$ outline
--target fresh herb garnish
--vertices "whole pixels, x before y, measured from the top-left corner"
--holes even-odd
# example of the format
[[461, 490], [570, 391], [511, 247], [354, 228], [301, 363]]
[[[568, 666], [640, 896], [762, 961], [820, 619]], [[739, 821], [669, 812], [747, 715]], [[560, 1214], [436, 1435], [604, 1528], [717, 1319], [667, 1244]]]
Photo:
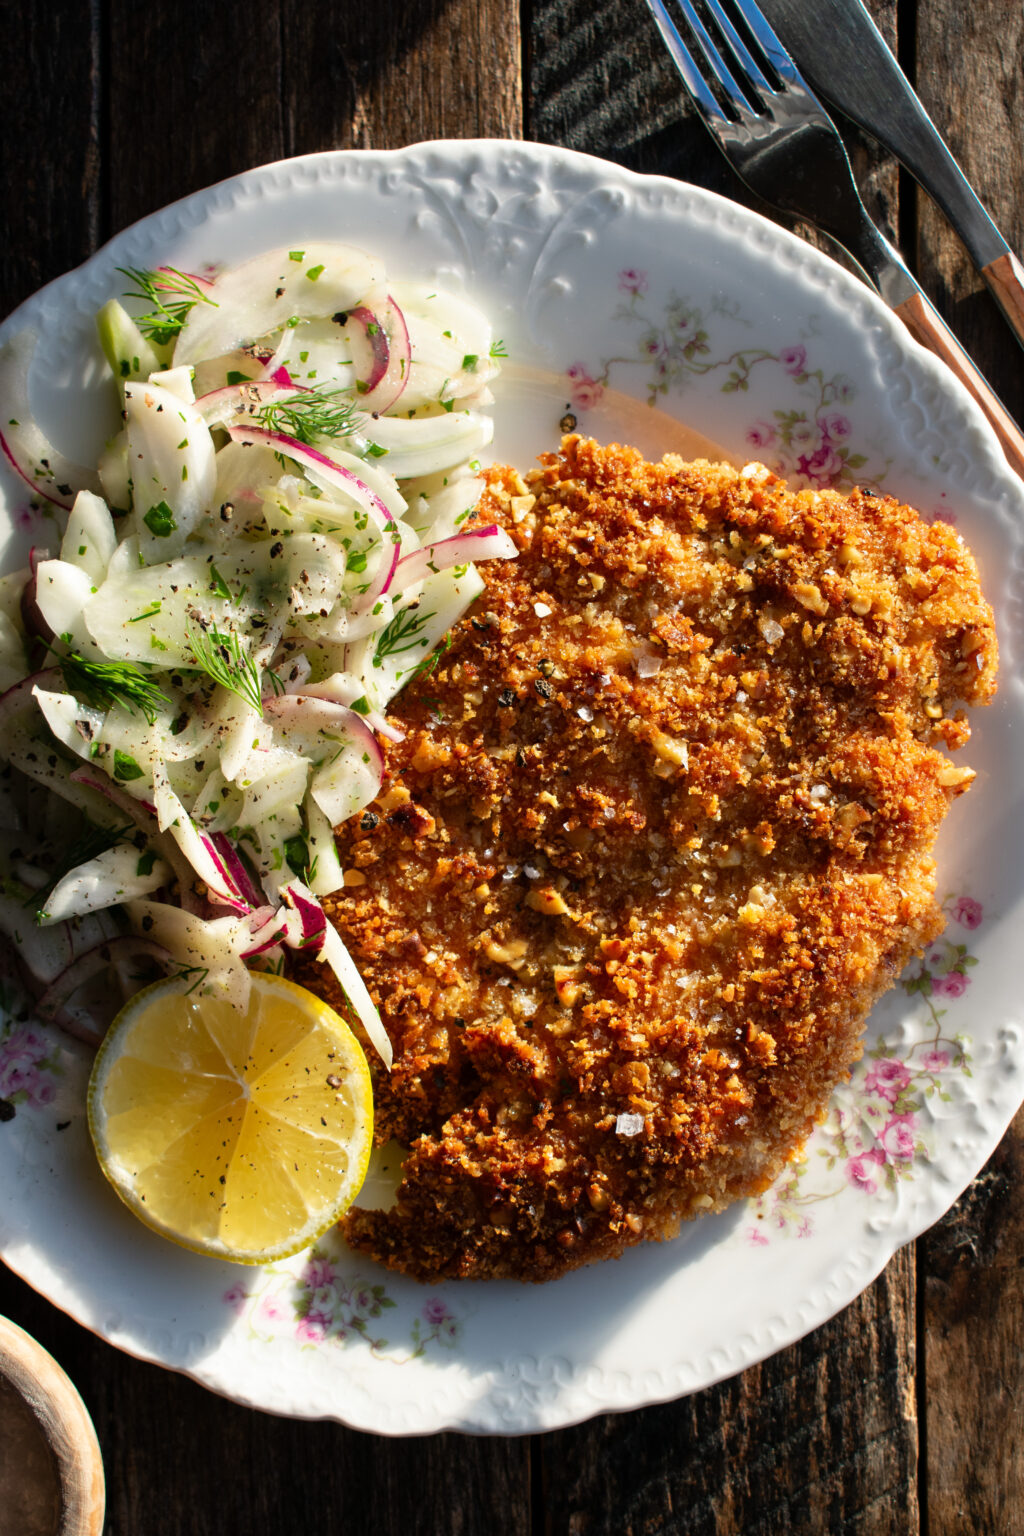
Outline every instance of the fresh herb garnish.
[[222, 631], [213, 625], [204, 630], [195, 625], [189, 625], [188, 643], [196, 658], [196, 666], [216, 682], [235, 694], [262, 715], [262, 705], [259, 671], [251, 655], [244, 651], [237, 633]]
[[137, 298], [153, 307], [134, 318], [141, 333], [158, 345], [164, 345], [175, 339], [181, 331], [192, 308], [199, 302], [219, 307], [194, 277], [170, 267], [153, 270], [118, 268], [121, 273], [137, 285], [124, 296]]
[[490, 357], [494, 359], [507, 358], [508, 354], [504, 341], [500, 339], [496, 339], [492, 344], [489, 351]]
[[65, 656], [52, 651], [67, 691], [97, 709], [108, 709], [116, 704], [131, 712], [140, 711], [151, 726], [159, 709], [171, 702], [153, 679], [136, 664], [129, 661], [99, 662], [91, 660], [72, 650]]
[[144, 777], [144, 771], [133, 757], [119, 749], [115, 749], [113, 756], [114, 762], [113, 776], [117, 781], [126, 782]]
[[167, 537], [177, 529], [177, 523], [172, 509], [165, 500], [161, 500], [147, 511], [142, 520], [155, 537]]
[[306, 444], [352, 434], [356, 429], [355, 409], [345, 390], [318, 387], [265, 404], [257, 414], [261, 426], [271, 431], [287, 434]]
[[378, 637], [372, 663], [373, 667], [380, 668], [385, 659], [415, 649], [423, 649], [429, 642], [421, 633], [428, 621], [435, 616], [433, 612], [422, 613], [417, 607], [409, 607], [400, 610]]

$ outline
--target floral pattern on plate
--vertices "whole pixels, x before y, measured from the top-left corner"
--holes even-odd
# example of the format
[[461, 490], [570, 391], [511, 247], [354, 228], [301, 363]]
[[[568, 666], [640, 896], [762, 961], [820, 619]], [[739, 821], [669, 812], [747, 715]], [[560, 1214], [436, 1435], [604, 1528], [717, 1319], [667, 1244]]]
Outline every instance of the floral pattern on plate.
[[460, 1319], [444, 1298], [430, 1294], [409, 1319], [400, 1308], [392, 1320], [407, 1334], [408, 1346], [396, 1347], [379, 1330], [378, 1319], [399, 1306], [382, 1283], [353, 1274], [346, 1264], [348, 1257], [338, 1239], [330, 1235], [303, 1255], [299, 1272], [277, 1267], [265, 1269], [252, 1289], [237, 1281], [224, 1294], [224, 1302], [240, 1317], [247, 1320], [253, 1338], [265, 1342], [286, 1333], [303, 1346], [364, 1344], [372, 1355], [402, 1365], [422, 1357], [434, 1346], [453, 1349], [461, 1332]]
[[[970, 1037], [962, 1033], [944, 1034], [945, 1009], [936, 1000], [961, 998], [970, 986], [969, 972], [978, 962], [965, 945], [943, 935], [928, 947], [920, 961], [903, 975], [899, 983], [905, 995], [922, 998], [925, 1012], [915, 1025], [919, 1038], [901, 1048], [881, 1037], [855, 1068], [851, 1081], [837, 1090], [826, 1117], [794, 1164], [752, 1206], [755, 1222], [745, 1230], [753, 1246], [768, 1246], [772, 1230], [803, 1239], [815, 1231], [810, 1208], [851, 1188], [869, 1196], [893, 1194], [901, 1180], [912, 1180], [934, 1153], [924, 1114], [929, 1099], [952, 1104], [957, 1080], [971, 1077]], [[971, 931], [980, 927], [983, 905], [971, 896], [948, 897], [942, 906], [954, 923]]]
[[10, 1120], [20, 1105], [38, 1109], [53, 1103], [57, 1090], [56, 1075], [60, 1072], [60, 1050], [49, 1033], [40, 1027], [25, 1021], [25, 1001], [6, 980], [0, 984], [0, 1052], [0, 1120]]
[[867, 455], [852, 448], [853, 426], [845, 408], [857, 394], [851, 380], [841, 372], [830, 373], [822, 366], [814, 366], [807, 343], [798, 342], [774, 351], [753, 345], [715, 356], [713, 317], [717, 315], [747, 326], [738, 303], [715, 300], [707, 310], [673, 291], [659, 313], [647, 307], [648, 273], [638, 269], [625, 269], [618, 274], [618, 290], [625, 296], [612, 317], [635, 330], [634, 354], [606, 357], [593, 370], [583, 360], [571, 364], [567, 371], [570, 401], [580, 413], [597, 406], [614, 373], [640, 368], [646, 371], [645, 387], [648, 404], [655, 407], [661, 397], [686, 390], [696, 381], [716, 374], [721, 393], [748, 392], [752, 372], [768, 363], [780, 371], [778, 398], [786, 403], [748, 426], [745, 443], [775, 473], [814, 486], [881, 485], [890, 464], [870, 465]]

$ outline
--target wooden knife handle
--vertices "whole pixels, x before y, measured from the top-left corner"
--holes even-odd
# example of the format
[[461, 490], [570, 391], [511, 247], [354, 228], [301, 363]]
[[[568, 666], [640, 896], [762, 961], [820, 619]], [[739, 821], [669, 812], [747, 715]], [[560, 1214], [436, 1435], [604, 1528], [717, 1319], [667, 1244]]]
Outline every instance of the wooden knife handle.
[[1008, 322], [1024, 345], [1024, 266], [1013, 253], [1006, 253], [981, 269], [981, 274], [987, 283]]
[[894, 312], [903, 322], [916, 340], [943, 360], [981, 407], [994, 430], [1008, 461], [1015, 472], [1024, 479], [1024, 434], [1002, 404], [972, 360], [927, 298], [918, 293], [895, 308]]

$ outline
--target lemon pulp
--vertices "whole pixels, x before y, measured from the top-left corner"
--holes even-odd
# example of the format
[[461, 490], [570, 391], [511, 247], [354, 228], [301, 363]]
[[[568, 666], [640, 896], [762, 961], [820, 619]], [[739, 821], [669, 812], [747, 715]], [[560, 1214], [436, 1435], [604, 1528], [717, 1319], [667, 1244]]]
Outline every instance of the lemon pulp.
[[373, 1115], [370, 1078], [364, 1054], [346, 1023], [312, 993], [280, 977], [254, 972], [249, 1007], [243, 1012], [218, 999], [187, 995], [178, 980], [160, 981], [136, 995], [117, 1016], [97, 1055], [89, 1085], [88, 1123], [103, 1171], [123, 1200], [148, 1226], [188, 1248], [238, 1262], [257, 1263], [283, 1257], [307, 1245], [342, 1215], [362, 1185], [371, 1151]]

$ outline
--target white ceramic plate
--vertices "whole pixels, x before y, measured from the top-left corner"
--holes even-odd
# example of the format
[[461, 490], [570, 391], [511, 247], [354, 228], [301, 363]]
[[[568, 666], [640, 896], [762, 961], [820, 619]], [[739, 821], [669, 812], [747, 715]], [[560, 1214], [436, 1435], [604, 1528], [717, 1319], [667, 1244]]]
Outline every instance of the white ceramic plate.
[[[1024, 707], [1019, 672], [1024, 496], [972, 402], [864, 288], [819, 254], [763, 220], [705, 192], [550, 148], [466, 141], [385, 153], [332, 153], [265, 167], [191, 197], [129, 229], [81, 268], [41, 291], [2, 327], [40, 330], [35, 401], [43, 425], [71, 457], [93, 456], [111, 418], [91, 322], [98, 305], [123, 287], [117, 266], [199, 267], [318, 237], [343, 238], [378, 251], [396, 273], [465, 288], [489, 309], [514, 365], [499, 392], [497, 452], [524, 465], [556, 441], [562, 412], [575, 410], [584, 429], [664, 452], [685, 422], [741, 460], [755, 458], [812, 481], [869, 482], [957, 524], [977, 555], [1001, 625], [1002, 679], [998, 703], [979, 717], [967, 756], [980, 778], [951, 816], [939, 850], [948, 932], [870, 1019], [865, 1061], [799, 1164], [765, 1199], [693, 1225], [679, 1238], [537, 1288], [504, 1283], [418, 1287], [328, 1243], [288, 1263], [258, 1272], [188, 1255], [146, 1232], [105, 1187], [90, 1150], [83, 1107], [86, 1055], [22, 1019], [0, 1024], [0, 1092], [17, 1110], [0, 1128], [0, 1249], [7, 1263], [60, 1306], [122, 1349], [182, 1371], [236, 1400], [290, 1416], [331, 1417], [377, 1433], [536, 1431], [690, 1392], [761, 1359], [835, 1313], [865, 1286], [896, 1250], [942, 1214], [991, 1152], [1024, 1093], [1020, 990], [1015, 953], [1024, 884], [1024, 820], [1020, 807]], [[5, 488], [10, 547], [44, 539], [13, 480]], [[81, 383], [95, 381], [94, 408], [82, 409]]]

